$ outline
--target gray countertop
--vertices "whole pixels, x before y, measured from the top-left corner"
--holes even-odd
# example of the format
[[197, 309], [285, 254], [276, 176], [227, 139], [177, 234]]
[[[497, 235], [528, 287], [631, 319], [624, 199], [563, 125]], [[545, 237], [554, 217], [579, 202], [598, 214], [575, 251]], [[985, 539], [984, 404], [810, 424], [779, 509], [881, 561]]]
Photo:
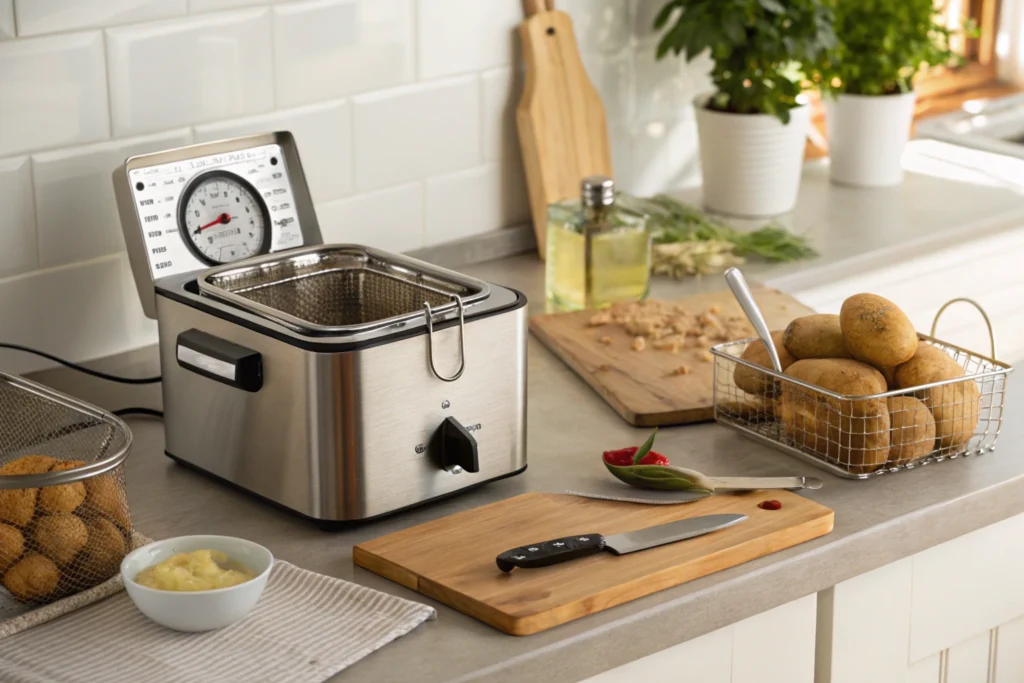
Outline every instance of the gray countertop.
[[[838, 479], [712, 423], [661, 430], [658, 447], [686, 465], [714, 475], [822, 475], [826, 486], [806, 495], [835, 510], [835, 529], [827, 536], [529, 637], [511, 637], [437, 603], [439, 617], [351, 667], [336, 680], [374, 683], [415, 680], [419, 682], [544, 680], [577, 681], [830, 586], [1024, 510], [1024, 419], [1024, 407], [1010, 392], [1002, 436], [995, 454], [938, 464], [865, 482]], [[354, 544], [444, 515], [530, 491], [561, 491], [572, 487], [580, 472], [594, 469], [599, 453], [609, 447], [639, 443], [646, 433], [629, 427], [581, 380], [531, 337], [528, 350], [528, 470], [523, 474], [456, 497], [341, 532], [325, 533], [308, 523], [176, 465], [164, 456], [162, 424], [154, 419], [130, 418], [136, 444], [127, 463], [128, 492], [135, 524], [142, 533], [157, 538], [199, 533], [238, 535], [263, 543], [278, 557], [309, 569], [424, 602], [432, 601], [352, 565], [351, 549]], [[944, 234], [907, 227], [899, 240], [878, 230], [858, 238], [834, 229], [816, 241], [824, 254], [820, 262], [775, 268], [753, 266], [748, 273], [761, 280], [799, 271], [826, 278], [828, 266], [900, 242], [919, 245], [921, 239], [947, 239], [955, 221], [949, 220]], [[37, 379], [105, 406], [160, 405], [156, 387], [114, 387], [58, 369], [37, 375]], [[543, 267], [533, 256], [525, 255], [465, 268], [465, 272], [525, 291], [535, 314], [543, 308]], [[95, 364], [127, 375], [156, 372], [156, 349], [145, 349]], [[653, 296], [675, 297], [724, 287], [717, 275], [681, 283], [658, 281]], [[1021, 210], [1021, 197], [993, 188], [991, 201], [1000, 205], [989, 216]], [[829, 187], [828, 192], [850, 211], [877, 198]], [[920, 190], [912, 177], [902, 192], [922, 199], [942, 192], [942, 183]]]

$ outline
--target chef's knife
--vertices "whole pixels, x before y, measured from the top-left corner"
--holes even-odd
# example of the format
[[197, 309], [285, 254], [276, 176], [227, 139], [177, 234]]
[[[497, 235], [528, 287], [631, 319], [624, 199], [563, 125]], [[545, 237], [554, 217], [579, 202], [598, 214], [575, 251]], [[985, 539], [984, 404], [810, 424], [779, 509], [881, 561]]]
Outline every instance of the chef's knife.
[[507, 573], [516, 567], [527, 569], [548, 566], [598, 553], [606, 549], [617, 556], [699, 536], [722, 529], [747, 519], [744, 514], [718, 514], [685, 519], [607, 537], [597, 533], [584, 533], [520, 547], [506, 551], [497, 556], [496, 562], [499, 569]]

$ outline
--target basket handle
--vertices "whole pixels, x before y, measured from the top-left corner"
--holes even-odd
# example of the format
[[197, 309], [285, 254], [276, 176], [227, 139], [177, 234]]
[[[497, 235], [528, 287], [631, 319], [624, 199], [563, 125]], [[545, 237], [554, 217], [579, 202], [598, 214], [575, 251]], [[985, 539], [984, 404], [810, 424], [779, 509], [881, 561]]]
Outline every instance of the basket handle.
[[465, 367], [464, 322], [464, 305], [461, 297], [457, 295], [451, 295], [457, 305], [459, 324], [459, 345], [460, 365], [455, 374], [449, 377], [442, 376], [437, 370], [434, 363], [433, 352], [433, 312], [428, 302], [424, 302], [424, 306], [427, 326], [428, 364], [433, 375], [438, 379], [445, 382], [453, 382], [460, 378], [464, 371]]
[[997, 357], [997, 349], [995, 333], [989, 317], [983, 307], [976, 301], [972, 299], [963, 297], [951, 299], [941, 306], [934, 316], [930, 332], [930, 336], [934, 338], [938, 322], [941, 315], [950, 305], [960, 302], [964, 302], [972, 305], [979, 311], [986, 325], [990, 339], [991, 357], [994, 361]]

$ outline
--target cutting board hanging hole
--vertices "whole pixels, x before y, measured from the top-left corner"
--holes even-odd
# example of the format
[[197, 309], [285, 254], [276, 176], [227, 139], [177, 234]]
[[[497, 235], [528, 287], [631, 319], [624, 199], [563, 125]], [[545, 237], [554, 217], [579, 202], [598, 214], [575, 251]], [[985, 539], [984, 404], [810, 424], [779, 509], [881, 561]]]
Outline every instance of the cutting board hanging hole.
[[554, 27], [548, 27], [546, 33], [549, 35], [555, 35], [556, 32]]

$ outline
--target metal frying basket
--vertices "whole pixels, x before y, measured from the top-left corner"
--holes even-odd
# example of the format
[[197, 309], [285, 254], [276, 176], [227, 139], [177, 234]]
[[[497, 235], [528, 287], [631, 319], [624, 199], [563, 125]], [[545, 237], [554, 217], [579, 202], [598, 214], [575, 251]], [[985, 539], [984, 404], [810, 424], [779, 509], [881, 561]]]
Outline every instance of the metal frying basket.
[[[710, 349], [715, 358], [714, 379], [715, 421], [844, 478], [865, 479], [922, 465], [993, 451], [1001, 428], [1007, 377], [1013, 367], [994, 358], [996, 345], [993, 330], [981, 306], [970, 300], [956, 299], [944, 305], [934, 317], [932, 335], [942, 312], [954, 301], [968, 301], [980, 310], [988, 325], [993, 356], [984, 356], [920, 333], [918, 338], [946, 352], [964, 369], [964, 377], [866, 396], [843, 396], [739, 358], [749, 344], [761, 342], [756, 338], [720, 344]], [[734, 372], [740, 364], [765, 375], [774, 387], [773, 396], [756, 396], [739, 389], [734, 380]], [[929, 412], [945, 437], [929, 439], [915, 428], [925, 416]], [[786, 401], [787, 420], [781, 419], [782, 401]], [[914, 398], [919, 401], [891, 400], [900, 397]]]
[[104, 582], [118, 573], [120, 562], [134, 542], [124, 482], [123, 463], [131, 447], [131, 433], [120, 419], [105, 411], [19, 377], [0, 373], [0, 620], [26, 612], [35, 605], [45, 604]]
[[484, 282], [407, 258], [355, 245], [328, 245], [296, 250], [247, 260], [242, 263], [211, 270], [199, 279], [200, 292], [277, 321], [306, 334], [337, 335], [384, 327], [422, 316], [425, 302], [434, 314], [455, 310], [458, 300], [467, 305], [487, 297], [490, 289]]

